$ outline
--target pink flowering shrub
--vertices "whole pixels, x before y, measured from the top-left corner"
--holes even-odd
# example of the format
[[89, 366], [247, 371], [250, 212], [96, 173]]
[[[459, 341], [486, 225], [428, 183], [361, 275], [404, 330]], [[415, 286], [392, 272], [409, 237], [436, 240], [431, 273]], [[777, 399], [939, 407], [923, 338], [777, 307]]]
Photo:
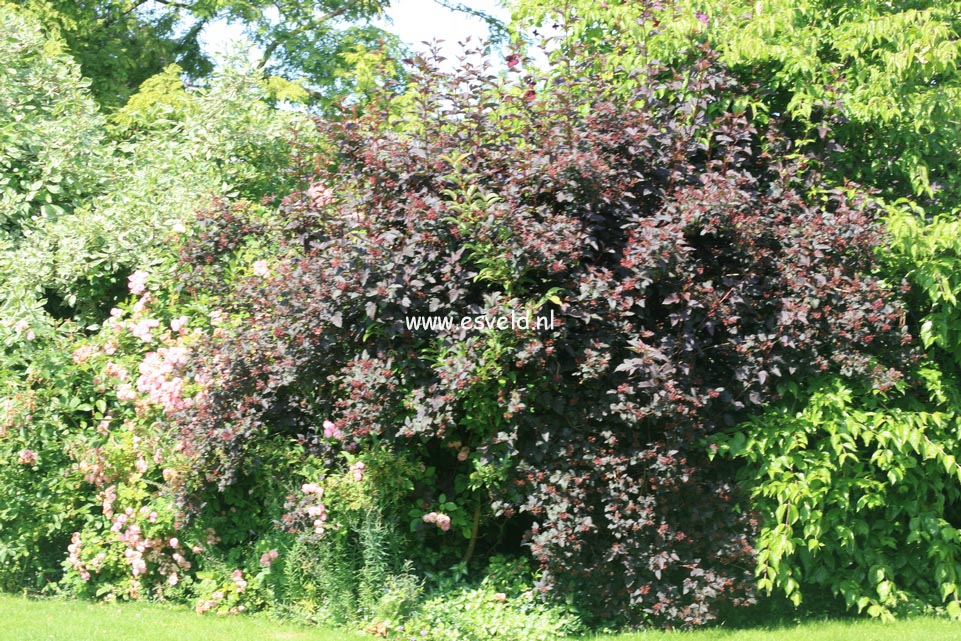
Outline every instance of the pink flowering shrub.
[[127, 281], [131, 297], [111, 308], [95, 333], [66, 321], [57, 333], [32, 342], [33, 358], [10, 369], [13, 376], [0, 377], [0, 481], [5, 511], [0, 511], [0, 546], [9, 554], [0, 566], [0, 589], [47, 589], [53, 585], [76, 595], [127, 598], [178, 596], [189, 592], [210, 548], [203, 523], [192, 522], [174, 497], [189, 463], [182, 455], [180, 443], [165, 431], [159, 419], [190, 404], [193, 398], [204, 393], [205, 383], [185, 373], [196, 342], [208, 339], [212, 329], [195, 307], [188, 311], [173, 305], [167, 291], [147, 289], [147, 273], [135, 271]]

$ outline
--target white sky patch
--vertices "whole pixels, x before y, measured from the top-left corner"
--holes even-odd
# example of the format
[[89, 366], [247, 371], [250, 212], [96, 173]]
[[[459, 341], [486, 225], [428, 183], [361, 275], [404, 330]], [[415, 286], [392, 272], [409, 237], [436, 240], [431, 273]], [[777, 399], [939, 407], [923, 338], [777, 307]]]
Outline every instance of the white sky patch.
[[[385, 30], [397, 35], [415, 51], [427, 51], [423, 41], [443, 40], [440, 53], [448, 59], [445, 63], [453, 65], [461, 48], [457, 43], [472, 37], [472, 42], [477, 44], [489, 36], [487, 24], [479, 18], [460, 12], [454, 12], [429, 0], [395, 0], [386, 12], [387, 19], [378, 19], [373, 23]], [[244, 42], [242, 26], [219, 20], [206, 25], [201, 37], [206, 49], [219, 62], [232, 51], [247, 50], [250, 60], [258, 60], [262, 52], [256, 49], [250, 49], [250, 44]], [[463, 4], [497, 17], [507, 23], [511, 14], [495, 0], [465, 0]]]

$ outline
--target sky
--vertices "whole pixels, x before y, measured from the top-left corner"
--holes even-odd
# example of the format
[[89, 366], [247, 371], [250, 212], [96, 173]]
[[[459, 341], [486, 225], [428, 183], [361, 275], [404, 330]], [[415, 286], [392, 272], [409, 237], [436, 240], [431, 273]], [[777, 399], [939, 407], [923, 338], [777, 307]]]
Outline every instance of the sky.
[[[442, 54], [451, 59], [458, 48], [456, 43], [470, 36], [482, 39], [488, 36], [486, 24], [481, 20], [463, 13], [450, 11], [431, 0], [395, 0], [387, 12], [389, 20], [376, 23], [386, 30], [396, 34], [417, 52], [426, 49], [420, 42], [443, 39]], [[242, 28], [219, 21], [205, 27], [202, 37], [209, 51], [214, 54], [228, 50], [231, 43], [241, 39]], [[462, 4], [484, 11], [507, 22], [510, 13], [495, 0], [461, 0]]]

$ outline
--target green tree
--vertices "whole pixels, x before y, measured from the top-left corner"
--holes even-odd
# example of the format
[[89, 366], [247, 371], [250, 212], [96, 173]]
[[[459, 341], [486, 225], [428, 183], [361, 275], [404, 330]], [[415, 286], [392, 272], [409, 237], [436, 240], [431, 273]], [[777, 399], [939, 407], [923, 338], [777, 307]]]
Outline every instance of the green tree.
[[318, 99], [330, 99], [332, 94], [352, 88], [348, 71], [353, 65], [348, 55], [359, 48], [399, 50], [397, 38], [372, 25], [369, 20], [383, 12], [388, 3], [383, 0], [285, 0], [277, 3], [264, 0], [94, 0], [79, 2], [71, 0], [10, 0], [34, 13], [48, 32], [62, 40], [80, 65], [84, 76], [91, 78], [91, 89], [99, 104], [111, 110], [118, 108], [147, 80], [170, 64], [177, 63], [190, 78], [198, 79], [209, 76], [214, 65], [202, 49], [200, 37], [205, 26], [217, 20], [242, 24], [253, 44], [263, 52], [260, 65], [264, 72], [307, 81]]

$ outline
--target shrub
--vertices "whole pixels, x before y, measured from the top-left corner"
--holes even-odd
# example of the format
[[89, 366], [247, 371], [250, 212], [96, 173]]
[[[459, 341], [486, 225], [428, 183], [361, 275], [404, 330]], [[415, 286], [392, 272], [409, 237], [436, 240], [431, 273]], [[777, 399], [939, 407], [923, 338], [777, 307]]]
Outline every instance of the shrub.
[[[701, 439], [754, 413], [777, 395], [778, 382], [831, 370], [887, 389], [900, 373], [874, 357], [880, 352], [897, 364], [909, 341], [894, 290], [870, 274], [881, 235], [874, 208], [852, 188], [831, 190], [773, 127], [758, 132], [743, 114], [719, 114], [740, 92], [706, 49], [684, 68], [649, 67], [632, 71], [633, 83], [614, 82], [602, 57], [585, 58], [574, 48], [542, 76], [517, 66], [498, 79], [478, 64], [446, 76], [425, 60], [416, 61], [405, 96], [387, 96], [367, 114], [318, 123], [330, 146], [319, 153], [315, 171], [283, 202], [287, 236], [267, 275], [241, 280], [228, 294], [234, 329], [194, 364], [210, 386], [202, 401], [175, 416], [187, 454], [195, 459], [197, 487], [233, 484], [247, 463], [246, 450], [265, 436], [287, 435], [344, 470], [331, 453], [381, 447], [421, 460], [430, 483], [416, 482], [408, 501], [414, 535], [432, 555], [410, 551], [426, 568], [471, 558], [478, 545], [515, 547], [517, 530], [544, 571], [539, 589], [570, 595], [595, 617], [696, 624], [709, 620], [720, 603], [750, 601], [751, 527], [739, 504], [730, 466], [709, 463]], [[512, 315], [555, 318], [554, 328], [483, 326], [417, 329], [407, 321], [420, 316], [508, 318]]]
[[922, 370], [929, 378], [925, 400], [898, 393], [880, 396], [849, 388], [839, 381], [824, 381], [805, 402], [771, 410], [718, 442], [723, 453], [745, 459], [742, 477], [752, 490], [752, 505], [759, 520], [757, 586], [769, 592], [777, 589], [799, 606], [804, 595], [818, 588], [827, 588], [849, 608], [881, 618], [938, 608], [956, 618], [961, 617], [961, 588], [957, 577], [961, 562], [961, 533], [956, 525], [961, 475], [955, 413], [943, 395], [946, 390], [935, 370]]
[[404, 621], [402, 635], [404, 631], [416, 637], [436, 641], [450, 639], [459, 641], [497, 639], [516, 641], [527, 639], [542, 641], [564, 637], [580, 631], [577, 620], [557, 607], [535, 602], [533, 596], [512, 597], [509, 602], [504, 595], [485, 588], [463, 588], [425, 601], [419, 613]]

